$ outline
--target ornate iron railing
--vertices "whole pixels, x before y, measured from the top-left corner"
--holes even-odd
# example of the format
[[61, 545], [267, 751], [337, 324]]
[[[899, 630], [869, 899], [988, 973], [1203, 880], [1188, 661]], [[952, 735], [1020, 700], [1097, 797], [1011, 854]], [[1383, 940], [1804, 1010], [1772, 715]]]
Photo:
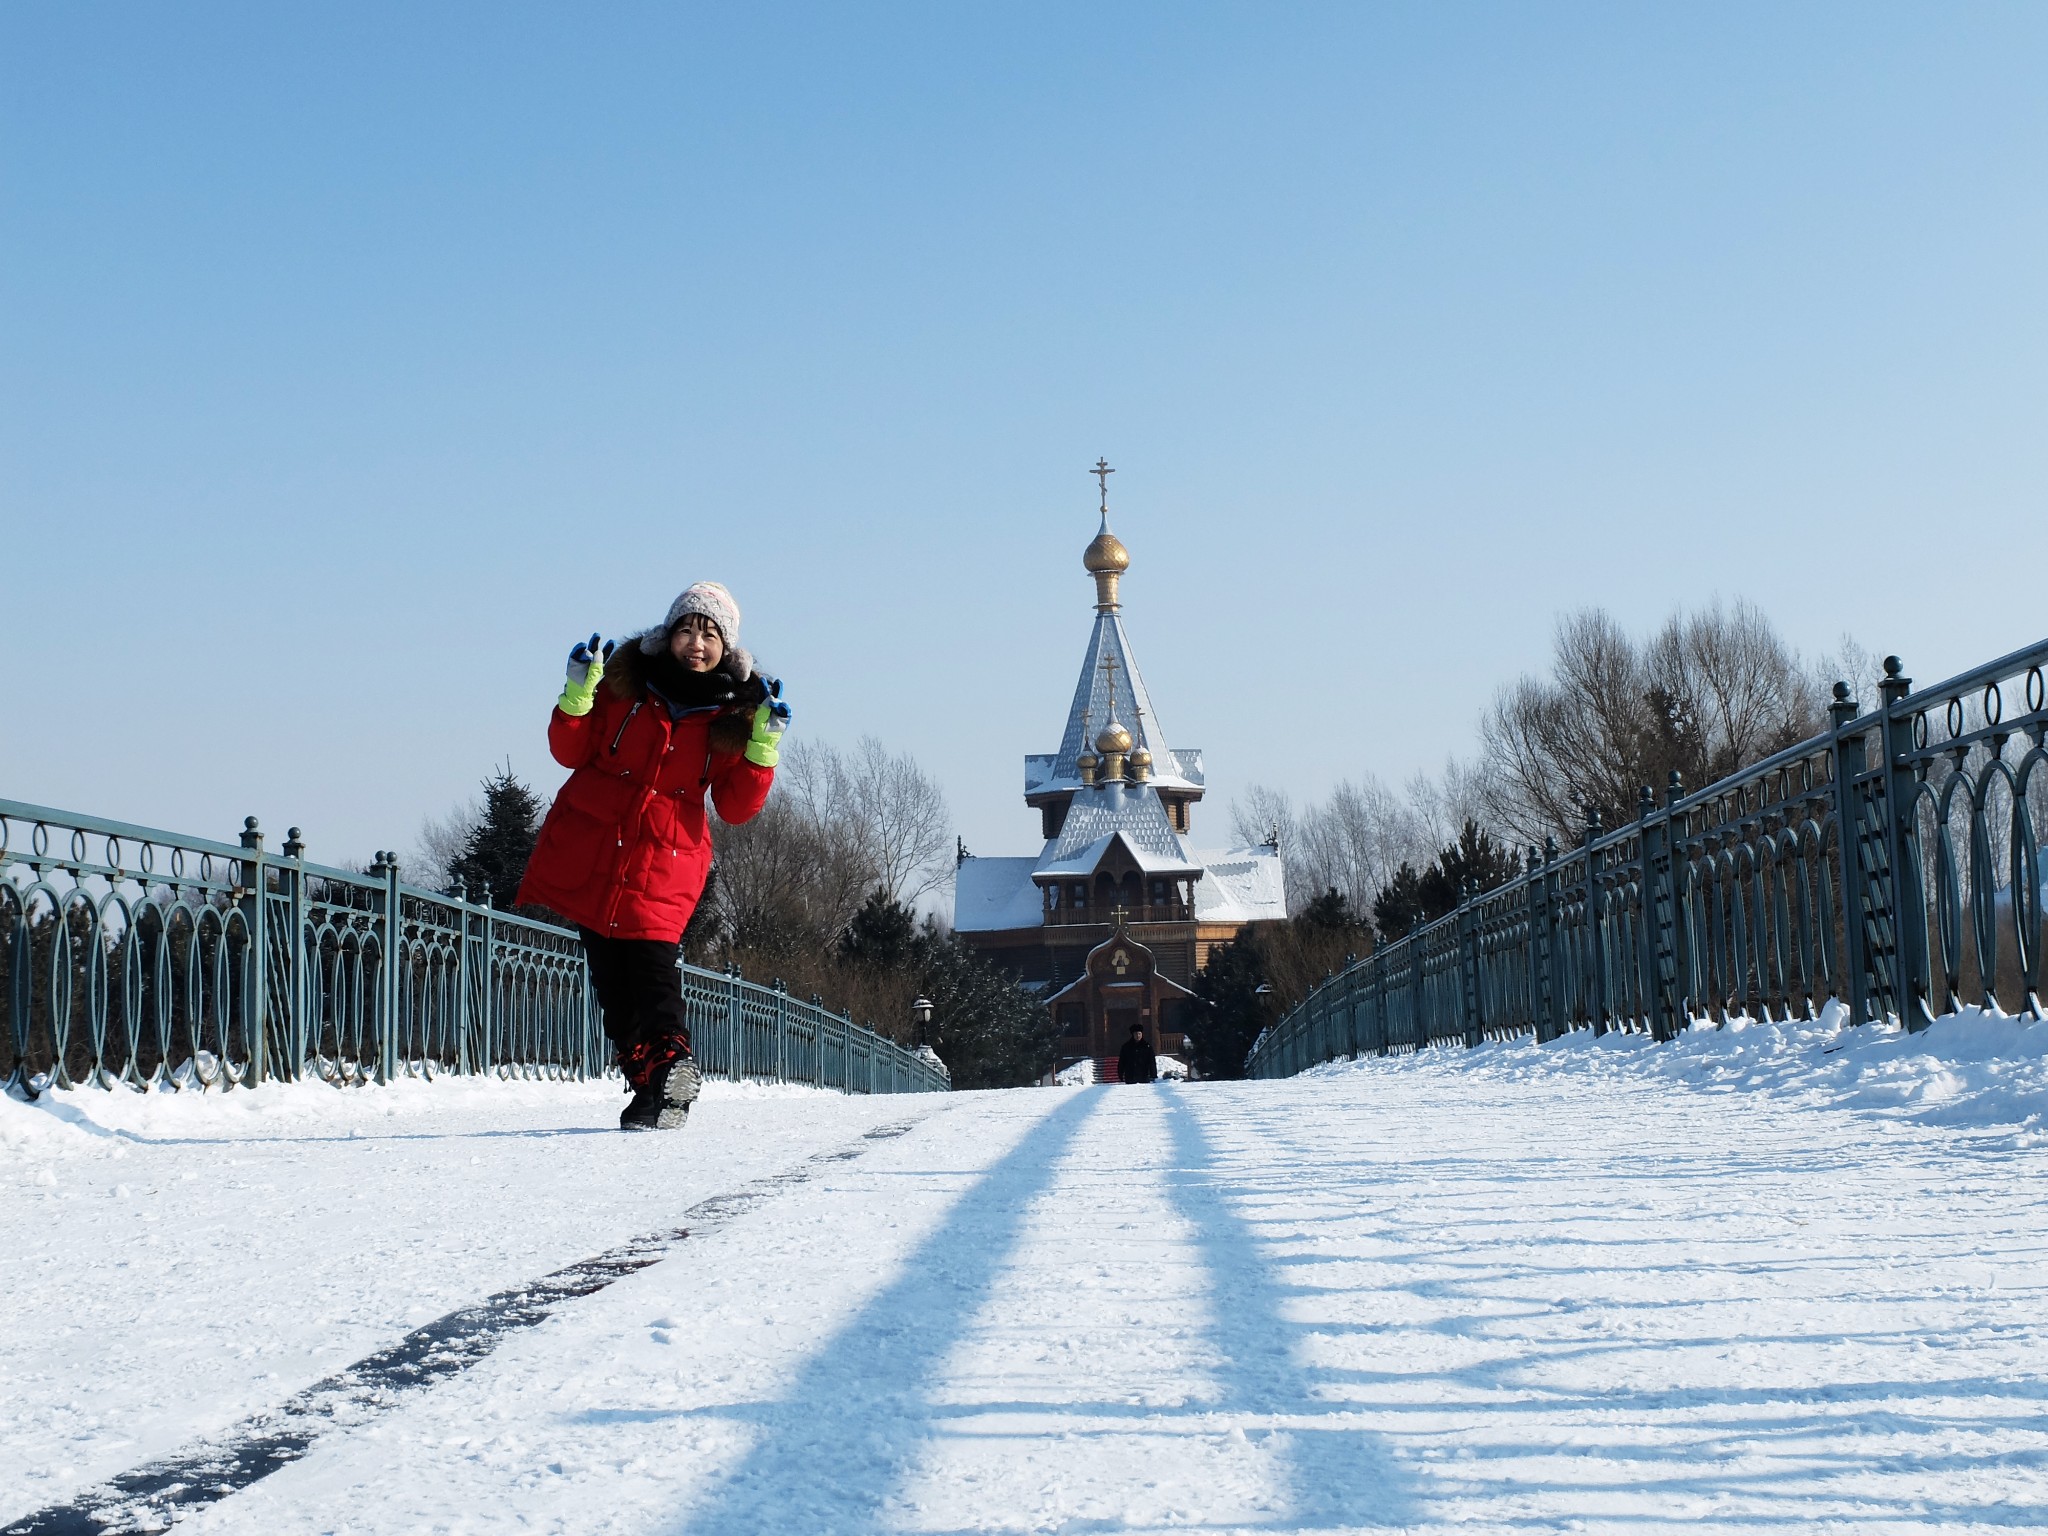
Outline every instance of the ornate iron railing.
[[1886, 660], [1879, 707], [1865, 714], [1838, 682], [1828, 731], [1690, 795], [1674, 780], [1660, 804], [1645, 786], [1634, 822], [1605, 831], [1594, 816], [1578, 850], [1528, 849], [1524, 874], [1332, 975], [1257, 1040], [1246, 1062], [1251, 1076], [1284, 1077], [1337, 1057], [1529, 1034], [1545, 1042], [1576, 1028], [1638, 1030], [1664, 1041], [1696, 1019], [1811, 1017], [1827, 999], [1841, 999], [1855, 1023], [1888, 1017], [1918, 1031], [1938, 1015], [1965, 1006], [2042, 1018], [2043, 853], [2036, 830], [2048, 826], [2048, 641], [1915, 693], [1896, 656]]
[[[573, 932], [402, 882], [395, 855], [381, 852], [367, 873], [309, 863], [296, 827], [279, 853], [267, 852], [253, 816], [235, 846], [0, 799], [0, 1086], [32, 1096], [51, 1086], [224, 1087], [313, 1076], [342, 1084], [445, 1072], [570, 1079], [613, 1070], [580, 942]], [[794, 1082], [865, 1093], [946, 1090], [944, 1068], [823, 1007], [737, 975], [682, 966], [694, 1054], [711, 1077]]]

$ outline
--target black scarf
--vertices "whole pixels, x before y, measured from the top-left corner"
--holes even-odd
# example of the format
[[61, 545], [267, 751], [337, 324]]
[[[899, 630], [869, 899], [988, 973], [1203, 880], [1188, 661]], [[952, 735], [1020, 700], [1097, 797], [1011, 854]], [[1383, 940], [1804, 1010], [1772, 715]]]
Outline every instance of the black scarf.
[[676, 660], [665, 648], [644, 661], [644, 674], [650, 687], [675, 715], [688, 710], [722, 707], [747, 700], [750, 680], [743, 681], [725, 669], [725, 662], [706, 672], [693, 671]]

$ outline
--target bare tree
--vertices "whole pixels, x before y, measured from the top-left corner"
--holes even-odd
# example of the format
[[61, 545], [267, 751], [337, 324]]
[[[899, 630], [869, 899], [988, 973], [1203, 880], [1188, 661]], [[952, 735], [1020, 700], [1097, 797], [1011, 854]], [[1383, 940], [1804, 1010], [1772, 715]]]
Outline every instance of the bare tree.
[[890, 754], [872, 735], [861, 738], [848, 763], [855, 812], [867, 829], [882, 886], [907, 907], [946, 882], [953, 872], [953, 836], [949, 810], [942, 790], [908, 754]]
[[423, 819], [413, 850], [404, 864], [407, 881], [436, 890], [445, 890], [452, 882], [454, 868], [464, 851], [472, 834], [483, 821], [484, 807], [480, 795], [472, 794], [440, 816], [429, 816]]
[[1241, 846], [1275, 845], [1285, 859], [1298, 847], [1299, 824], [1291, 798], [1283, 791], [1256, 783], [1247, 787], [1242, 796], [1232, 799], [1231, 810], [1233, 834]]
[[907, 754], [891, 754], [874, 738], [864, 738], [850, 755], [820, 742], [797, 742], [786, 750], [768, 806], [753, 822], [720, 828], [716, 836], [719, 876], [715, 896], [727, 943], [755, 951], [830, 948], [868, 897], [878, 887], [908, 906], [951, 876], [951, 824], [943, 793]]
[[1567, 845], [1577, 841], [1591, 807], [1610, 824], [1634, 815], [1642, 785], [1660, 794], [1673, 771], [1694, 788], [1748, 766], [1820, 729], [1827, 693], [1758, 608], [1743, 602], [1726, 611], [1718, 603], [1691, 615], [1677, 615], [1645, 643], [1635, 643], [1603, 610], [1582, 610], [1559, 621], [1549, 677], [1525, 676], [1502, 690], [1481, 722], [1484, 819], [1521, 841], [1554, 836]]
[[1354, 912], [1366, 913], [1403, 863], [1426, 865], [1442, 847], [1456, 840], [1465, 821], [1482, 815], [1475, 772], [1454, 761], [1447, 763], [1441, 780], [1419, 774], [1398, 793], [1370, 774], [1337, 784], [1326, 801], [1296, 811], [1285, 793], [1255, 784], [1231, 808], [1239, 838], [1263, 841], [1246, 835], [1263, 824], [1281, 830], [1280, 852], [1286, 864], [1290, 914], [1298, 914], [1314, 899], [1333, 889], [1343, 895]]
[[730, 946], [770, 954], [830, 948], [879, 877], [866, 830], [847, 812], [843, 767], [830, 749], [807, 744], [786, 751], [775, 791], [760, 814], [742, 825], [718, 825], [714, 838], [718, 866], [714, 895], [724, 939]]

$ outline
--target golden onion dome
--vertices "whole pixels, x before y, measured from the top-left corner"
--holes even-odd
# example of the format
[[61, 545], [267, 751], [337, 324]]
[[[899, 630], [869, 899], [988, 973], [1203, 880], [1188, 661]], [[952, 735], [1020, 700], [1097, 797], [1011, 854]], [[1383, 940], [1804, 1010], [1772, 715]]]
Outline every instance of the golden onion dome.
[[1084, 750], [1077, 759], [1077, 765], [1084, 769], [1091, 769], [1099, 765], [1100, 760], [1093, 751]]
[[1084, 567], [1090, 574], [1121, 573], [1127, 570], [1130, 564], [1130, 553], [1117, 537], [1109, 531], [1105, 522], [1104, 526], [1084, 552]]
[[1150, 767], [1154, 761], [1153, 756], [1148, 749], [1141, 746], [1131, 753], [1130, 760], [1134, 767]]
[[1121, 754], [1129, 751], [1132, 745], [1133, 738], [1126, 728], [1112, 720], [1098, 736], [1095, 744], [1097, 751], [1106, 754]]

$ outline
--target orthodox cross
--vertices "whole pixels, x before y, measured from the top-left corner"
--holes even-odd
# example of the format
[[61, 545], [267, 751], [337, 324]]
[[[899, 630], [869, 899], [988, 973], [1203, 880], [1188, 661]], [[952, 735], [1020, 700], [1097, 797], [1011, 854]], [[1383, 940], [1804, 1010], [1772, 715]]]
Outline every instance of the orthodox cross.
[[1106, 458], [1099, 458], [1097, 465], [1091, 472], [1097, 476], [1101, 487], [1101, 513], [1106, 519], [1106, 488], [1107, 476], [1115, 471], [1112, 467], [1107, 465]]
[[1099, 668], [1104, 672], [1109, 695], [1109, 714], [1113, 720], [1115, 713], [1115, 674], [1120, 665], [1113, 655], [1105, 652]]

